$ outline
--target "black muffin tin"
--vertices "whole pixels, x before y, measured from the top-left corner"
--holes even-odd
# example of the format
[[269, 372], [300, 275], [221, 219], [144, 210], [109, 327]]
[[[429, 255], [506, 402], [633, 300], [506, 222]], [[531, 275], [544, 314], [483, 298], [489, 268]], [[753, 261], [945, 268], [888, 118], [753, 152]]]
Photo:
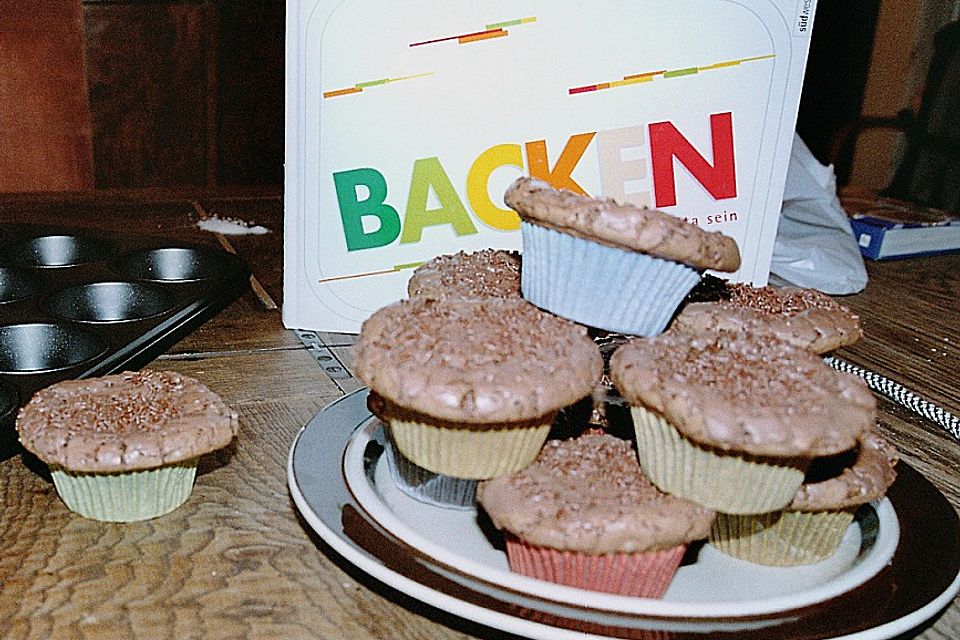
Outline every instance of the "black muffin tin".
[[229, 252], [205, 246], [174, 243], [159, 237], [35, 225], [0, 225], [0, 428], [5, 436], [1, 441], [8, 448], [16, 411], [38, 390], [60, 380], [86, 378], [139, 369], [236, 299], [249, 286], [249, 270], [241, 258]]

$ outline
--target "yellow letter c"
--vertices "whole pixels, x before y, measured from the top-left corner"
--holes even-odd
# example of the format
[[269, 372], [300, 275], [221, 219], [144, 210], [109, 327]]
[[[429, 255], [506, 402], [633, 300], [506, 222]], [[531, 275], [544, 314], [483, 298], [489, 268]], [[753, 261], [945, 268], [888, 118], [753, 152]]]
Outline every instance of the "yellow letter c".
[[483, 223], [496, 229], [507, 231], [519, 229], [521, 219], [513, 209], [497, 207], [489, 196], [488, 188], [489, 178], [497, 167], [509, 165], [523, 168], [522, 150], [520, 144], [500, 144], [486, 149], [474, 161], [467, 175], [467, 198], [474, 212]]

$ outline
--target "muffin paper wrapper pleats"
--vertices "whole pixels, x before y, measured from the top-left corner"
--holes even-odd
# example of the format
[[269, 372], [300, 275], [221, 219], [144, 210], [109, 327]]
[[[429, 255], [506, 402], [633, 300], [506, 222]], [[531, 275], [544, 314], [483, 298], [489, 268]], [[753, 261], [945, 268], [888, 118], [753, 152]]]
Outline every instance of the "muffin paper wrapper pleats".
[[551, 429], [550, 423], [534, 427], [482, 429], [458, 429], [394, 420], [390, 422], [391, 436], [400, 452], [415, 464], [431, 472], [458, 478], [482, 480], [519, 471], [534, 461]]
[[508, 560], [511, 570], [526, 576], [577, 588], [637, 597], [660, 598], [667, 590], [681, 562], [687, 545], [680, 545], [662, 550], [632, 553], [591, 554], [576, 551], [551, 549], [527, 544], [512, 535], [507, 535], [506, 542]]
[[111, 522], [132, 522], [150, 519], [172, 511], [185, 502], [191, 495], [199, 457], [182, 462], [151, 469], [108, 473], [86, 472], [71, 472], [55, 465], [50, 466], [51, 474], [59, 495], [69, 509], [85, 517], [95, 520]]
[[752, 515], [719, 514], [712, 527], [709, 540], [710, 544], [726, 554], [745, 561], [772, 566], [791, 566], [815, 563], [827, 558], [837, 550], [848, 528], [853, 521], [856, 508], [851, 509], [817, 512], [786, 511]]
[[524, 221], [521, 225], [523, 248], [523, 268], [521, 272], [522, 296], [532, 303], [555, 314], [592, 327], [636, 336], [650, 336], [662, 333], [687, 293], [700, 281], [699, 271], [681, 263], [604, 245]]
[[632, 406], [631, 410], [636, 434], [639, 460], [644, 472], [659, 489], [701, 504], [721, 513], [742, 514], [755, 514], [781, 510], [790, 503], [803, 480], [809, 461], [802, 458], [779, 459], [738, 454], [702, 446], [685, 437], [663, 417], [642, 407]]
[[395, 485], [405, 494], [421, 502], [443, 508], [468, 510], [476, 507], [476, 492], [478, 480], [461, 478], [434, 473], [412, 462], [397, 449], [391, 437], [391, 431], [388, 426], [385, 449], [391, 477]]

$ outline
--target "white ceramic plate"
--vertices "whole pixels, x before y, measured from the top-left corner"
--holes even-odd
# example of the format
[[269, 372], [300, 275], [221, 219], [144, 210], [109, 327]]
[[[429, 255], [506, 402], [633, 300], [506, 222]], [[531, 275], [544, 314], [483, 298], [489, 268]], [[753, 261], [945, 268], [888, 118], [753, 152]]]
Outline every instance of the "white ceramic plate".
[[[394, 487], [381, 456], [382, 429], [366, 410], [366, 390], [358, 391], [326, 407], [301, 431], [291, 449], [288, 465], [289, 486], [295, 503], [309, 525], [338, 553], [371, 576], [421, 601], [473, 621], [516, 634], [544, 640], [626, 638], [684, 640], [688, 638], [767, 638], [880, 640], [893, 637], [932, 617], [950, 601], [960, 585], [960, 554], [956, 513], [934, 487], [904, 463], [900, 463], [898, 481], [884, 499], [862, 510], [837, 553], [826, 561], [805, 567], [779, 568], [762, 567], [730, 558], [707, 545], [700, 550], [695, 562], [683, 565], [663, 600], [617, 596], [560, 586], [511, 573], [494, 535], [479, 525], [476, 512], [443, 509], [414, 500]], [[924, 548], [944, 554], [932, 567]], [[923, 502], [914, 522], [909, 519], [919, 499]]]

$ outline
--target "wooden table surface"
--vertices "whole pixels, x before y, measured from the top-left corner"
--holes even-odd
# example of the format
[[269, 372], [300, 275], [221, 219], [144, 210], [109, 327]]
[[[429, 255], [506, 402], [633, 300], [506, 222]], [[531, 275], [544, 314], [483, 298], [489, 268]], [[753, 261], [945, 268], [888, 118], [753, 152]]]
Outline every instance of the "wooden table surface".
[[[297, 431], [328, 403], [358, 386], [350, 376], [334, 382], [293, 332], [282, 327], [282, 194], [242, 193], [205, 197], [159, 192], [0, 196], [0, 222], [39, 222], [155, 234], [179, 240], [228, 246], [246, 258], [258, 285], [149, 365], [179, 371], [198, 378], [219, 393], [240, 414], [240, 435], [230, 447], [203, 458], [192, 496], [173, 513], [143, 523], [115, 524], [90, 521], [66, 510], [51, 485], [26, 465], [22, 455], [4, 455], [0, 467], [0, 636], [11, 638], [352, 638], [445, 640], [510, 636], [433, 609], [366, 576], [333, 552], [302, 520], [287, 490], [286, 460]], [[870, 282], [865, 292], [842, 300], [861, 314], [866, 338], [836, 355], [900, 383], [960, 416], [960, 316], [960, 255], [868, 264]], [[940, 427], [885, 399], [880, 399], [880, 428], [900, 449], [903, 459], [929, 479], [956, 508], [960, 503], [960, 444]], [[956, 600], [931, 623], [905, 637], [943, 640], [960, 638], [960, 603]], [[219, 236], [196, 227], [198, 219], [213, 216], [257, 223], [271, 230], [270, 234]], [[321, 334], [333, 359], [326, 366], [350, 365], [351, 335]], [[930, 549], [930, 562], [936, 562], [937, 549]]]

